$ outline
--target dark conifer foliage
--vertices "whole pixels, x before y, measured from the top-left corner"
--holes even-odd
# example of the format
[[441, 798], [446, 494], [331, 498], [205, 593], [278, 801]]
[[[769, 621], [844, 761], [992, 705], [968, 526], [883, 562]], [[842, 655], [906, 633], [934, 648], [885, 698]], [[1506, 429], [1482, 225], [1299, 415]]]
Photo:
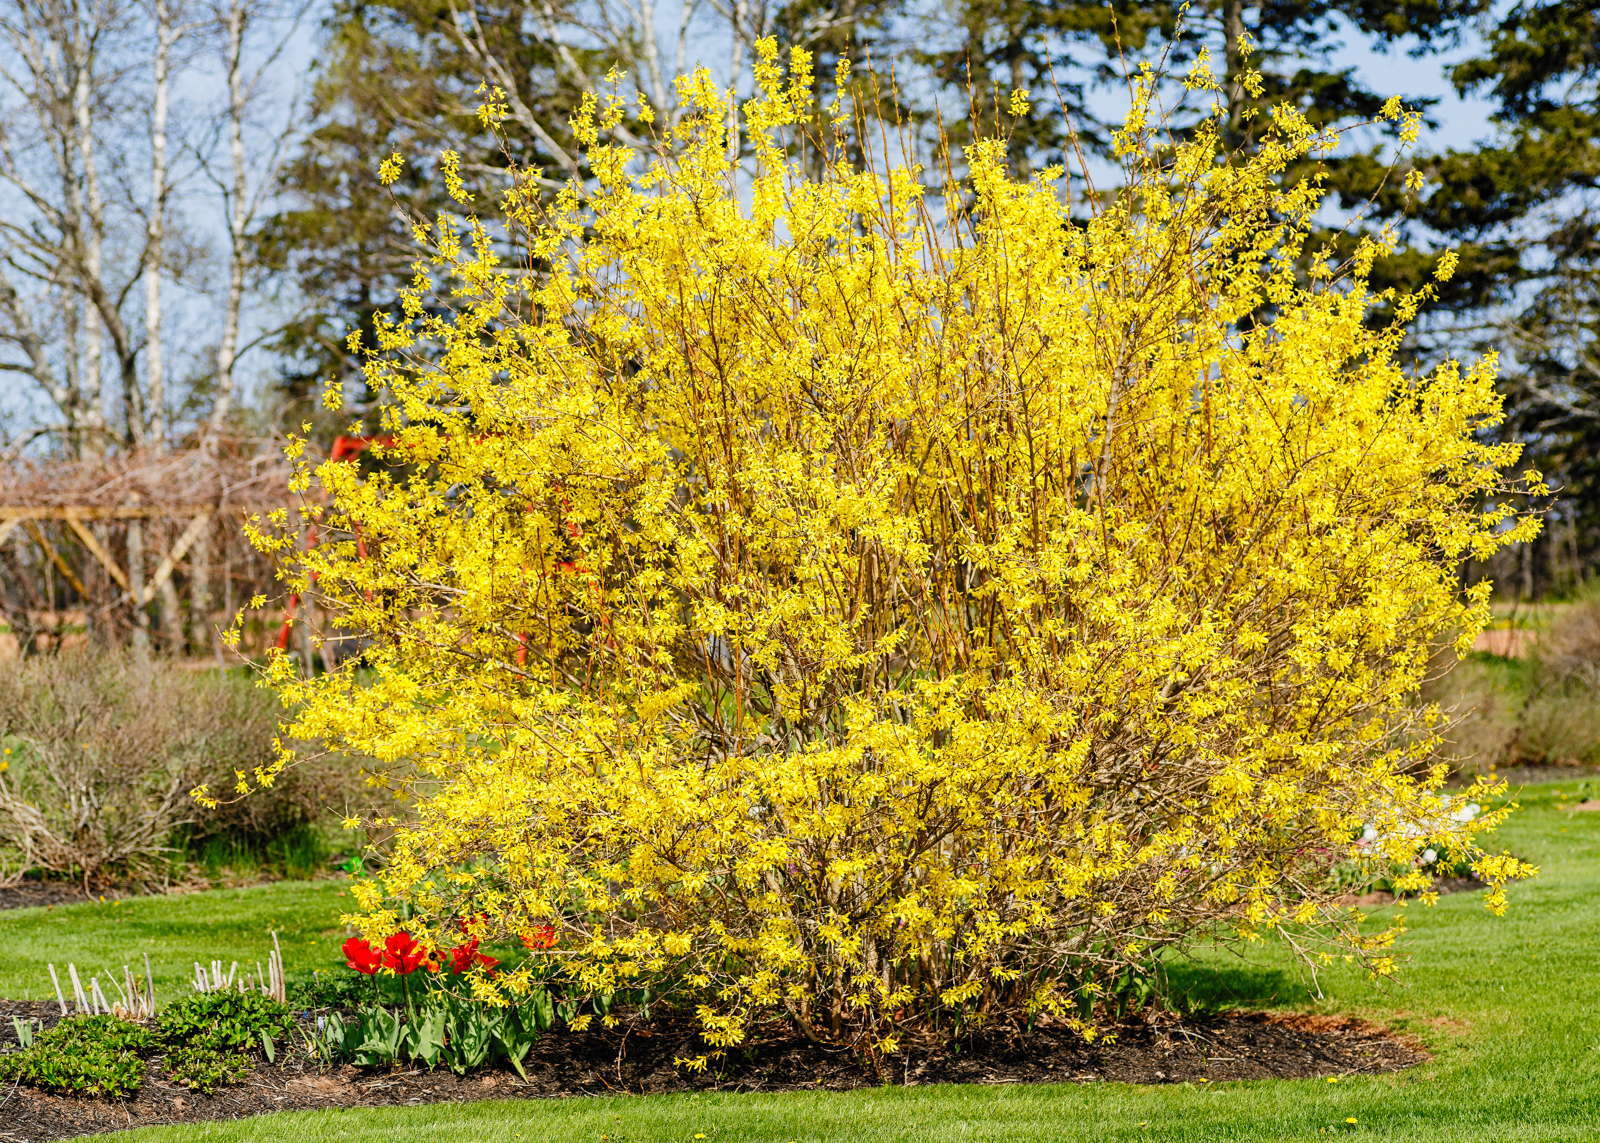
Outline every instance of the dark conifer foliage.
[[1462, 272], [1445, 303], [1450, 311], [1449, 340], [1458, 352], [1471, 346], [1499, 350], [1510, 416], [1504, 431], [1530, 444], [1529, 457], [1560, 491], [1544, 537], [1516, 565], [1494, 569], [1521, 592], [1567, 589], [1600, 554], [1600, 4], [1593, 0], [1551, 0], [1517, 6], [1504, 13], [1485, 36], [1480, 53], [1455, 68], [1451, 77], [1459, 90], [1488, 98], [1494, 110], [1491, 135], [1478, 146], [1438, 156], [1429, 172], [1434, 185], [1419, 207], [1417, 218], [1462, 252]]

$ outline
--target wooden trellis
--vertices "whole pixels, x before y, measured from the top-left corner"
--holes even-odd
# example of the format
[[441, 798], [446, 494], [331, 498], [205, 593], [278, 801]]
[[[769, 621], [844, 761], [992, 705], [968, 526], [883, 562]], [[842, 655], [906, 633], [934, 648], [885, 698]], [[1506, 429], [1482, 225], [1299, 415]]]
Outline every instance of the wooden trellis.
[[[71, 590], [84, 614], [131, 624], [135, 641], [146, 641], [152, 605], [165, 622], [168, 642], [182, 644], [183, 616], [209, 621], [211, 558], [221, 552], [224, 569], [248, 566], [257, 580], [265, 574], [242, 543], [237, 525], [242, 513], [263, 509], [284, 500], [287, 471], [280, 456], [264, 452], [246, 459], [192, 450], [81, 461], [41, 461], [0, 471], [0, 554], [21, 541], [34, 555], [11, 548], [10, 563], [37, 579], [56, 574]], [[27, 599], [47, 601], [44, 611], [60, 610], [61, 593], [35, 582], [11, 588], [7, 614], [15, 618]], [[196, 588], [197, 597], [179, 600], [178, 588]], [[191, 558], [204, 541], [197, 566]], [[252, 584], [252, 594], [267, 584]]]
[[[89, 598], [90, 592], [40, 526], [38, 521], [59, 521], [67, 525], [106, 572], [125, 592], [129, 601], [138, 606], [147, 606], [154, 600], [216, 514], [209, 508], [202, 508], [190, 515], [185, 510], [167, 511], [151, 508], [103, 508], [91, 506], [70, 505], [52, 508], [0, 506], [0, 543], [20, 525], [82, 597]], [[180, 514], [190, 516], [188, 525], [164, 555], [147, 581], [136, 591], [129, 574], [85, 523], [92, 520], [116, 520], [161, 518]]]

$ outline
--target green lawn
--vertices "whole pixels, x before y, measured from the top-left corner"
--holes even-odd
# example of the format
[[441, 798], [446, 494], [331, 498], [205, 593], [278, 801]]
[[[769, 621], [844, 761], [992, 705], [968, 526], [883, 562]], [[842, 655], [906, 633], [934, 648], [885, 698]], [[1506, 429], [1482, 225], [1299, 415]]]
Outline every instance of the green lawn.
[[159, 1003], [190, 989], [194, 962], [239, 961], [241, 970], [265, 959], [272, 946], [271, 931], [277, 931], [289, 979], [317, 968], [336, 968], [343, 964], [339, 951], [343, 930], [337, 919], [346, 908], [341, 881], [281, 882], [261, 887], [2, 911], [0, 917], [0, 996], [16, 999], [49, 999], [55, 996], [46, 965], [54, 962], [66, 988], [66, 962], [76, 962], [81, 975], [108, 968], [119, 977], [124, 963], [143, 973], [143, 955], [149, 954]]
[[[1248, 1004], [1367, 1015], [1420, 1034], [1436, 1053], [1434, 1061], [1401, 1074], [1338, 1081], [1278, 1081], [1137, 1088], [1112, 1084], [882, 1089], [842, 1094], [724, 1095], [554, 1100], [291, 1114], [226, 1124], [143, 1129], [115, 1136], [119, 1143], [186, 1143], [293, 1139], [300, 1143], [335, 1143], [360, 1138], [390, 1143], [628, 1141], [945, 1141], [1170, 1140], [1200, 1143], [1348, 1138], [1463, 1143], [1600, 1139], [1600, 816], [1561, 807], [1600, 792], [1600, 783], [1531, 786], [1520, 798], [1526, 810], [1502, 831], [1504, 844], [1543, 867], [1542, 877], [1514, 892], [1512, 912], [1499, 921], [1484, 914], [1477, 894], [1448, 897], [1432, 910], [1414, 906], [1407, 947], [1414, 954], [1401, 985], [1372, 983], [1343, 968], [1324, 978], [1325, 999], [1312, 1002], [1290, 960], [1274, 947], [1255, 948], [1243, 959], [1215, 953], [1178, 974], [1188, 986]], [[242, 945], [249, 930], [272, 924], [297, 935], [290, 966], [327, 962], [314, 940], [330, 922], [305, 911], [335, 908], [333, 887], [284, 887], [140, 904], [142, 921], [117, 920], [110, 906], [75, 907], [6, 919], [8, 963], [0, 968], [0, 991], [40, 995], [30, 970], [17, 968], [44, 947], [67, 948], [70, 917], [93, 918], [95, 940], [113, 961], [124, 938], [181, 944], [163, 962], [181, 964], [190, 944]], [[300, 910], [301, 921], [273, 913], [278, 907]]]

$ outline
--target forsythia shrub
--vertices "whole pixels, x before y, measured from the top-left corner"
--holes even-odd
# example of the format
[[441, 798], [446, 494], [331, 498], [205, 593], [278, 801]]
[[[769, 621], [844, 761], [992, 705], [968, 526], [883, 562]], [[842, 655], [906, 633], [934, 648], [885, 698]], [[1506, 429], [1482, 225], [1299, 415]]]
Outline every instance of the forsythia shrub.
[[[1434, 647], [1467, 646], [1486, 618], [1487, 584], [1459, 592], [1460, 563], [1531, 535], [1537, 523], [1515, 506], [1538, 478], [1507, 479], [1517, 449], [1480, 438], [1499, 416], [1492, 359], [1412, 373], [1399, 348], [1424, 296], [1373, 292], [1367, 272], [1391, 244], [1379, 234], [1338, 269], [1310, 243], [1322, 197], [1314, 161], [1338, 140], [1282, 108], [1251, 155], [1222, 156], [1215, 119], [1176, 142], [1161, 127], [1148, 74], [1118, 144], [1127, 181], [1082, 224], [1072, 219], [1062, 170], [1011, 178], [1002, 140], [979, 142], [935, 203], [919, 169], [874, 169], [848, 106], [823, 109], [821, 159], [803, 163], [794, 138], [818, 120], [806, 55], [784, 66], [764, 43], [741, 123], [754, 174], [736, 180], [728, 98], [703, 71], [678, 81], [683, 114], [644, 152], [611, 140], [625, 117], [652, 122], [615, 93], [589, 100], [575, 118], [594, 180], [543, 195], [535, 171], [512, 170], [494, 225], [470, 215], [419, 225], [416, 277], [366, 356], [385, 423], [375, 463], [304, 465], [296, 481], [323, 541], [302, 551], [282, 512], [255, 532], [338, 629], [371, 637], [364, 667], [299, 678], [286, 658], [270, 668], [293, 710], [291, 733], [394, 764], [405, 811], [386, 821], [388, 864], [358, 890], [362, 935], [377, 941], [402, 925], [433, 946], [555, 928], [539, 967], [594, 995], [650, 986], [697, 1004], [710, 1045], [738, 1042], [753, 1020], [784, 1014], [809, 1034], [878, 1050], [985, 1022], [1045, 1017], [1083, 1022], [1162, 950], [1203, 935], [1285, 933], [1311, 956], [1355, 956], [1389, 972], [1393, 932], [1363, 933], [1337, 903], [1329, 870], [1346, 862], [1411, 860], [1421, 834], [1484, 876], [1494, 910], [1526, 866], [1475, 841], [1505, 813], [1456, 814], [1494, 790], [1442, 795], [1443, 773], [1418, 771], [1432, 742], [1413, 698]], [[534, 979], [529, 967], [472, 978], [483, 999], [512, 999]], [[445, 182], [467, 203], [448, 153]]]

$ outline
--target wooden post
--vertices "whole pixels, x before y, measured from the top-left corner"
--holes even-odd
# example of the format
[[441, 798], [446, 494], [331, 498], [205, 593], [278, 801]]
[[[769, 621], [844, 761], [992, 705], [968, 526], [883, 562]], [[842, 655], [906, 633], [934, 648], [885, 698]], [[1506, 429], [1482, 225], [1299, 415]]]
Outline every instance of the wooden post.
[[129, 520], [126, 526], [127, 594], [131, 603], [132, 639], [135, 651], [144, 654], [150, 650], [150, 619], [147, 609], [150, 597], [146, 595], [144, 527], [141, 520]]
[[112, 578], [126, 591], [131, 592], [128, 576], [100, 541], [84, 523], [79, 510], [75, 509], [63, 510], [61, 517], [77, 535], [87, 549], [97, 560]]
[[[34, 520], [21, 522], [43, 552], [79, 594], [86, 604], [90, 601], [89, 592], [70, 566], [50, 542], [47, 536]], [[48, 605], [53, 607], [55, 601], [51, 600]]]
[[195, 654], [214, 650], [214, 640], [211, 630], [213, 556], [213, 539], [214, 532], [209, 519], [195, 541], [189, 575], [187, 637]]
[[195, 516], [154, 571], [142, 597], [142, 602], [147, 603], [153, 599], [156, 593], [172, 576], [178, 564], [203, 533], [211, 517], [210, 509], [205, 509]]

